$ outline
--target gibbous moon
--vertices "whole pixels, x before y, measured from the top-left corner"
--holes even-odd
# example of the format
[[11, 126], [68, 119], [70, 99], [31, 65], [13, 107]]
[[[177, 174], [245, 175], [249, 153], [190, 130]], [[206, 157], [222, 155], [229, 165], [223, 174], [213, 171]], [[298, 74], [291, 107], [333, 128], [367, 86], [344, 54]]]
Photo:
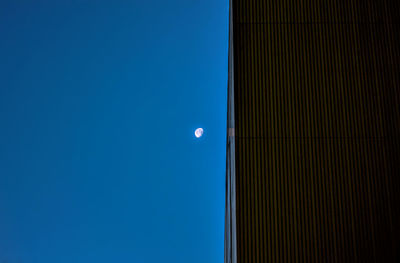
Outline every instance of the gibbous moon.
[[200, 138], [203, 134], [203, 129], [201, 128], [199, 128], [195, 130], [195, 134], [196, 138]]

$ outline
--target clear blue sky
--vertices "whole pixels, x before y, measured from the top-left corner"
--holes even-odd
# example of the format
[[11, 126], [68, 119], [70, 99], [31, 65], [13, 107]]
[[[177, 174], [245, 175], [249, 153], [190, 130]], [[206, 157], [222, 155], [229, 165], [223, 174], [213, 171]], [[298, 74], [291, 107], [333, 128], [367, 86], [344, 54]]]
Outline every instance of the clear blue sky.
[[[204, 263], [223, 262], [226, 120], [228, 18], [228, 0], [147, 0], [107, 1], [1, 0], [0, 5], [0, 262], [15, 263], [52, 263], [125, 262], [140, 263], [165, 262]], [[203, 127], [205, 132], [203, 138], [197, 139], [193, 135], [196, 127]]]

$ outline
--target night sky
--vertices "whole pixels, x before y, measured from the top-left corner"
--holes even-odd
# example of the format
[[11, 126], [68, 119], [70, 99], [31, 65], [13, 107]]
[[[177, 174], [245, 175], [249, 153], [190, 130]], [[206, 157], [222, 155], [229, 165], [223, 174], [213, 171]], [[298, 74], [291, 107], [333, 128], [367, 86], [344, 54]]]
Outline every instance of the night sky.
[[[111, 262], [154, 263], [165, 262], [204, 263], [223, 262], [225, 191], [226, 115], [228, 34], [228, 0], [120, 0], [108, 1], [0, 0], [0, 263], [66, 263]], [[204, 128], [204, 135], [198, 139], [194, 136], [195, 128]]]

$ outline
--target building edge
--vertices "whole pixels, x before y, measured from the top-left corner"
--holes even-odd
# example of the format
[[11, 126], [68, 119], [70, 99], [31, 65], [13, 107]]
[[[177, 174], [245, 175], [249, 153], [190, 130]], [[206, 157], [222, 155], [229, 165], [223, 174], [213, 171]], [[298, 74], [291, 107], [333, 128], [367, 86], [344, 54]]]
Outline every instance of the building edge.
[[226, 184], [225, 217], [224, 262], [227, 263], [237, 263], [237, 251], [236, 228], [236, 194], [235, 161], [235, 134], [234, 89], [234, 70], [233, 25], [232, 0], [229, 0], [229, 33], [228, 56], [228, 80], [227, 124], [226, 169]]

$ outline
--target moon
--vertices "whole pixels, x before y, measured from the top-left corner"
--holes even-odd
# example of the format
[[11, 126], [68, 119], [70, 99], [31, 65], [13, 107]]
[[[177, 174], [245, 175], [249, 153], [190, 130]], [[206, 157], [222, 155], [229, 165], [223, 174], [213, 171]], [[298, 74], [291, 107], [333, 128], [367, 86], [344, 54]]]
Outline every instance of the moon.
[[199, 128], [195, 130], [195, 134], [196, 138], [200, 138], [203, 134], [203, 129], [201, 128]]

